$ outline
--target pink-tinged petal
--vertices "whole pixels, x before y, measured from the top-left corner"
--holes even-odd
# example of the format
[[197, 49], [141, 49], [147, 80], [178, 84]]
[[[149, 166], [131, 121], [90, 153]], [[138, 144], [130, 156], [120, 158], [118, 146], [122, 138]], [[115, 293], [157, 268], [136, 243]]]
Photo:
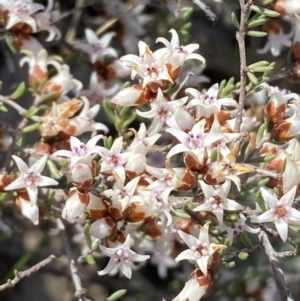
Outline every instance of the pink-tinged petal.
[[54, 186], [60, 184], [57, 181], [49, 177], [44, 176], [40, 176], [40, 177], [36, 179], [36, 186], [41, 186], [39, 187], [48, 186]]
[[[165, 130], [167, 131], [165, 132], [168, 132], [174, 136], [179, 141], [183, 144], [185, 144], [187, 140], [188, 136], [188, 134], [181, 130], [173, 128], [169, 128]], [[190, 150], [189, 147], [188, 149]]]
[[265, 211], [263, 214], [262, 214], [259, 216], [252, 218], [251, 217], [251, 222], [254, 223], [261, 223], [270, 222], [274, 220], [274, 215], [272, 211], [270, 210]]
[[186, 56], [186, 60], [193, 59], [201, 61], [204, 66], [206, 63], [206, 61], [204, 57], [200, 55], [195, 53], [190, 53], [192, 54], [187, 54]]
[[230, 190], [231, 184], [232, 183], [228, 180], [227, 180], [219, 187], [218, 191], [220, 196], [222, 196], [226, 197], [228, 194]]
[[124, 275], [126, 277], [129, 279], [131, 279], [132, 275], [132, 272], [130, 263], [125, 261], [122, 261], [119, 267], [121, 271]]
[[[201, 187], [206, 199], [209, 199], [212, 195], [213, 197], [213, 194], [215, 190], [213, 186], [207, 184], [202, 180], [199, 181], [199, 182], [201, 186]], [[223, 194], [218, 195], [221, 197], [222, 195]]]
[[160, 43], [158, 42], [163, 43], [171, 52], [173, 49], [171, 43], [165, 38], [161, 37], [160, 37], [156, 39], [155, 43]]
[[81, 144], [81, 142], [77, 137], [73, 136], [71, 136], [70, 139], [70, 143], [71, 149], [78, 148], [80, 148]]
[[144, 166], [147, 172], [149, 173], [158, 179], [164, 176], [164, 171], [166, 171], [166, 169], [164, 168], [158, 168], [150, 166], [151, 165], [144, 164]]
[[215, 98], [217, 98], [218, 92], [218, 83], [215, 84], [208, 89], [207, 93], [210, 97]]
[[115, 139], [112, 146], [110, 151], [111, 151], [116, 154], [117, 154], [121, 153], [122, 149], [122, 147], [123, 137], [118, 137], [120, 138]]
[[99, 140], [105, 137], [102, 135], [98, 135], [94, 137], [89, 140], [86, 145], [88, 148], [90, 150], [94, 148]]
[[21, 174], [23, 174], [27, 172], [28, 171], [28, 167], [26, 163], [20, 158], [14, 155], [12, 157], [14, 160]]
[[136, 189], [137, 185], [140, 180], [141, 177], [137, 177], [128, 182], [126, 186], [125, 187], [126, 191], [129, 196], [133, 196], [134, 193]]
[[50, 156], [53, 157], [59, 156], [64, 157], [68, 157], [70, 158], [74, 156], [73, 152], [66, 150], [59, 150], [55, 152]]
[[164, 121], [163, 121], [159, 119], [154, 119], [152, 122], [152, 123], [149, 129], [149, 135], [153, 135], [158, 133], [160, 131], [164, 124]]
[[207, 267], [209, 259], [209, 256], [202, 256], [201, 258], [196, 261], [199, 268], [203, 273], [206, 277], [207, 275]]
[[172, 35], [171, 42], [172, 46], [179, 46], [180, 44], [179, 37], [176, 30], [174, 29], [172, 29], [169, 31]]
[[226, 199], [223, 205], [223, 208], [226, 210], [230, 210], [234, 211], [237, 210], [241, 210], [245, 209], [245, 207], [239, 204], [235, 201], [230, 199]]
[[35, 172], [33, 173], [41, 173], [43, 170], [47, 162], [48, 156], [49, 155], [44, 155], [44, 156], [34, 163], [30, 168], [31, 169]]
[[143, 111], [136, 110], [137, 115], [141, 116], [142, 117], [150, 119], [154, 117], [156, 113], [156, 108], [153, 107], [153, 108], [146, 112], [141, 112]]
[[193, 248], [192, 247], [197, 245], [198, 239], [195, 237], [184, 232], [180, 230], [178, 230], [178, 233], [181, 238], [182, 238], [189, 248]]
[[286, 242], [287, 238], [288, 230], [288, 225], [286, 221], [284, 219], [280, 218], [276, 220], [274, 220], [277, 231], [283, 242]]
[[234, 99], [228, 98], [221, 98], [223, 99], [218, 99], [217, 101], [220, 105], [233, 107], [237, 107], [237, 103]]
[[[186, 91], [185, 92], [189, 94], [193, 97], [195, 101], [197, 100], [199, 102], [202, 95], [202, 93], [201, 93], [197, 90], [193, 88], [188, 88], [184, 90]], [[189, 105], [191, 103], [190, 101]]]
[[199, 235], [199, 240], [203, 243], [205, 243], [209, 244], [209, 233], [208, 235], [209, 222], [205, 224], [201, 229]]
[[209, 211], [211, 212], [212, 210], [211, 205], [206, 202], [205, 202], [200, 205], [194, 208], [193, 211], [197, 212], [200, 211]]
[[126, 177], [125, 170], [123, 166], [118, 166], [114, 168], [114, 172], [119, 176], [123, 183], [125, 182]]
[[22, 201], [21, 204], [21, 211], [24, 216], [29, 219], [36, 225], [39, 223], [39, 210], [37, 205], [33, 205], [29, 202], [25, 201]]
[[129, 260], [137, 262], [141, 262], [145, 261], [151, 257], [148, 255], [142, 255], [135, 252], [129, 249], [128, 248], [127, 252], [129, 256], [128, 255]]
[[188, 249], [186, 250], [185, 250], [178, 255], [175, 259], [176, 262], [178, 262], [182, 260], [195, 260], [195, 256], [193, 251], [189, 249]]
[[107, 256], [111, 256], [115, 255], [116, 251], [120, 248], [119, 247], [113, 248], [108, 248], [102, 245], [99, 245], [100, 249], [102, 252], [103, 253]]
[[168, 187], [164, 188], [161, 194], [161, 197], [163, 202], [166, 206], [170, 206], [169, 205], [168, 199], [170, 194], [174, 189], [175, 187], [173, 186]]
[[11, 183], [5, 187], [5, 189], [6, 191], [19, 189], [22, 188], [26, 187], [25, 180], [24, 180], [22, 175], [16, 179]]
[[188, 54], [190, 54], [195, 51], [199, 49], [199, 44], [192, 43], [194, 44], [189, 44], [184, 47], [184, 50], [188, 52]]
[[285, 194], [281, 197], [280, 202], [285, 205], [289, 207], [291, 207], [294, 201], [297, 188], [297, 186], [295, 186], [291, 189]]
[[105, 218], [102, 218], [92, 223], [89, 232], [89, 234], [94, 237], [100, 239], [107, 237], [111, 234], [112, 228], [106, 223]]
[[178, 144], [171, 148], [171, 149], [168, 153], [166, 157], [168, 159], [169, 159], [175, 155], [179, 154], [180, 153], [189, 152], [190, 150], [191, 149], [187, 146], [183, 144]]
[[95, 152], [99, 154], [102, 158], [106, 158], [109, 154], [109, 150], [104, 147], [100, 146], [95, 146]]
[[260, 189], [262, 196], [262, 197], [269, 208], [272, 208], [276, 206], [278, 202], [278, 199], [267, 190], [265, 188], [261, 187]]
[[292, 208], [290, 208], [289, 211], [289, 218], [287, 218], [291, 221], [299, 222], [300, 220], [300, 211], [296, 209]]
[[223, 224], [223, 220], [224, 212], [222, 209], [218, 209], [216, 210], [212, 210], [213, 214], [214, 213], [217, 218], [219, 224], [221, 225]]
[[38, 190], [37, 187], [31, 186], [32, 187], [26, 186], [27, 191], [29, 196], [30, 201], [32, 205], [35, 205], [37, 201]]
[[109, 32], [105, 34], [101, 37], [101, 39], [100, 40], [102, 45], [103, 45], [104, 48], [108, 48], [107, 47], [111, 41], [112, 39], [116, 34], [115, 32]]
[[87, 40], [89, 44], [96, 43], [98, 42], [98, 37], [93, 30], [92, 30], [88, 28], [86, 28], [85, 31], [85, 35]]
[[[107, 265], [103, 270], [99, 271], [98, 270], [98, 275], [102, 276], [103, 275], [110, 273], [116, 266], [117, 265], [114, 257], [111, 257]], [[101, 249], [101, 244], [100, 247]]]

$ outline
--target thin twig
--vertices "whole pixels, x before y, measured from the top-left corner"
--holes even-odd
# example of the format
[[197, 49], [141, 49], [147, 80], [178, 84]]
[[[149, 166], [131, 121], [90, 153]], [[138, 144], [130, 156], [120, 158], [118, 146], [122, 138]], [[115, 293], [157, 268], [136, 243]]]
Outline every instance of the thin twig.
[[19, 281], [25, 277], [29, 276], [34, 273], [41, 269], [43, 267], [47, 265], [55, 259], [56, 259], [56, 256], [54, 255], [50, 255], [50, 256], [40, 262], [28, 269], [24, 271], [18, 272], [15, 278], [11, 280], [8, 280], [8, 282], [2, 285], [0, 285], [0, 291], [2, 291], [6, 289], [14, 287]]
[[288, 288], [284, 277], [283, 272], [279, 265], [278, 260], [276, 256], [276, 253], [273, 248], [271, 244], [265, 231], [261, 230], [258, 235], [260, 241], [265, 251], [265, 252], [268, 257], [272, 267], [273, 276], [279, 293], [282, 301], [294, 301], [294, 299], [291, 294], [289, 288]]
[[61, 230], [61, 235], [64, 248], [66, 255], [69, 261], [70, 270], [73, 283], [75, 288], [75, 292], [74, 296], [80, 301], [89, 301], [93, 300], [88, 296], [87, 297], [88, 293], [86, 289], [82, 287], [81, 280], [79, 276], [77, 267], [76, 266], [75, 261], [72, 254], [67, 234], [66, 229]]
[[247, 67], [246, 60], [245, 37], [247, 28], [246, 14], [252, 1], [247, 2], [246, 4], [245, 0], [239, 0], [240, 4], [241, 11], [240, 16], [240, 29], [236, 34], [236, 38], [238, 43], [240, 59], [240, 88], [239, 101], [237, 111], [235, 126], [235, 132], [240, 132], [240, 128], [242, 123], [242, 119], [245, 99], [246, 95], [246, 84], [247, 86], [246, 77], [246, 71]]
[[173, 93], [172, 98], [172, 100], [176, 100], [174, 99], [176, 98], [178, 94], [182, 89], [185, 85], [188, 80], [189, 80], [190, 76], [194, 75], [194, 73], [192, 72], [188, 72], [185, 78], [180, 84], [180, 85], [177, 90]]

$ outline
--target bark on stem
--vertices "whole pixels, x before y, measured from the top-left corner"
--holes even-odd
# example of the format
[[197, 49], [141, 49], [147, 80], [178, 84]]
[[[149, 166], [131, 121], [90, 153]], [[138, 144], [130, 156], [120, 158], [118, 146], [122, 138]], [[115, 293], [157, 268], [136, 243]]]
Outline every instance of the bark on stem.
[[241, 10], [240, 17], [240, 28], [238, 32], [236, 34], [236, 38], [238, 43], [240, 60], [240, 87], [239, 102], [237, 110], [237, 115], [235, 125], [235, 132], [240, 132], [242, 121], [243, 112], [246, 93], [246, 57], [245, 42], [245, 38], [247, 27], [247, 25], [246, 14], [249, 8], [250, 2], [246, 3], [246, 0], [239, 0]]

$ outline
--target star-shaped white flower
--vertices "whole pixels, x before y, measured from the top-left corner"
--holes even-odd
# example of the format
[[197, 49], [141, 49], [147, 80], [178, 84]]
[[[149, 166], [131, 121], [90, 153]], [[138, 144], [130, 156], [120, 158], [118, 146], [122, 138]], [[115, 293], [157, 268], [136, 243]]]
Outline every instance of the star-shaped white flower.
[[210, 185], [208, 185], [203, 181], [201, 179], [200, 184], [205, 197], [205, 202], [195, 208], [194, 207], [194, 211], [206, 211], [213, 212], [216, 216], [218, 220], [219, 224], [223, 224], [223, 220], [224, 210], [242, 210], [245, 208], [233, 200], [227, 198], [231, 185], [231, 181], [227, 180], [217, 189]]
[[20, 158], [14, 155], [13, 154], [13, 158], [18, 168], [20, 173], [16, 180], [15, 179], [12, 183], [5, 187], [5, 190], [14, 190], [24, 188], [26, 188], [32, 205], [35, 205], [37, 201], [38, 187], [58, 185], [57, 181], [49, 177], [43, 176], [40, 174], [43, 170], [46, 164], [48, 156], [46, 155], [37, 161], [30, 167]]
[[281, 239], [285, 242], [287, 238], [288, 228], [288, 221], [299, 222], [300, 220], [300, 212], [294, 208], [291, 207], [294, 201], [297, 188], [297, 186], [295, 186], [285, 194], [278, 200], [276, 196], [275, 196], [269, 192], [265, 188], [261, 187], [261, 193], [266, 205], [269, 209], [259, 216], [251, 219], [251, 222], [256, 223], [274, 222], [279, 235], [280, 235]]
[[108, 55], [114, 57], [118, 57], [118, 55], [115, 49], [111, 47], [108, 47], [109, 44], [111, 40], [115, 34], [115, 32], [111, 32], [104, 34], [100, 39], [93, 30], [87, 28], [86, 30], [85, 28], [85, 34], [87, 41], [87, 43], [83, 42], [76, 42], [74, 43], [74, 47], [82, 50], [90, 55], [90, 59], [92, 63], [94, 63], [98, 60], [102, 59], [104, 56]]
[[206, 276], [208, 272], [208, 267], [211, 262], [212, 256], [216, 251], [225, 246], [212, 243], [210, 243], [209, 235], [208, 231], [209, 223], [206, 223], [200, 230], [199, 237], [197, 238], [182, 231], [178, 229], [178, 235], [182, 238], [189, 248], [189, 249], [185, 250], [178, 255], [175, 259], [176, 262], [183, 260], [188, 260], [195, 261], [202, 272]]
[[135, 252], [130, 249], [130, 235], [128, 234], [126, 239], [124, 243], [118, 247], [112, 248], [108, 248], [100, 244], [101, 251], [106, 255], [110, 257], [110, 259], [106, 267], [102, 270], [97, 273], [101, 276], [107, 274], [114, 270], [116, 268], [120, 269], [125, 276], [130, 279], [132, 275], [131, 265], [131, 261], [141, 262], [146, 260], [151, 257], [148, 255], [141, 255]]
[[67, 150], [59, 150], [53, 153], [52, 156], [58, 156], [67, 157], [71, 158], [71, 168], [73, 168], [77, 162], [81, 161], [79, 162], [89, 165], [91, 164], [92, 159], [91, 155], [98, 152], [96, 145], [99, 140], [105, 136], [102, 135], [98, 135], [92, 138], [86, 143], [81, 142], [77, 137], [71, 136], [70, 139], [70, 143], [71, 151]]

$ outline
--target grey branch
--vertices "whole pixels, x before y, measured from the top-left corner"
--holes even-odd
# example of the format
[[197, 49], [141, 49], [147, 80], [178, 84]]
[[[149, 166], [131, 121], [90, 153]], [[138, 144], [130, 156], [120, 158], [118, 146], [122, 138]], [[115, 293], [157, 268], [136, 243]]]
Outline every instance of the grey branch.
[[261, 230], [258, 235], [260, 241], [264, 249], [266, 254], [268, 257], [272, 267], [273, 276], [281, 299], [279, 300], [286, 301], [294, 301], [294, 299], [291, 294], [289, 289], [287, 286], [283, 273], [282, 269], [280, 268], [276, 254], [271, 244], [265, 231]]
[[9, 288], [14, 287], [19, 281], [25, 277], [29, 276], [34, 273], [41, 269], [43, 267], [49, 264], [52, 260], [56, 259], [56, 256], [52, 255], [50, 255], [50, 256], [40, 262], [28, 269], [24, 271], [17, 272], [17, 274], [15, 278], [11, 280], [8, 280], [8, 282], [4, 284], [0, 285], [0, 291], [2, 291]]

